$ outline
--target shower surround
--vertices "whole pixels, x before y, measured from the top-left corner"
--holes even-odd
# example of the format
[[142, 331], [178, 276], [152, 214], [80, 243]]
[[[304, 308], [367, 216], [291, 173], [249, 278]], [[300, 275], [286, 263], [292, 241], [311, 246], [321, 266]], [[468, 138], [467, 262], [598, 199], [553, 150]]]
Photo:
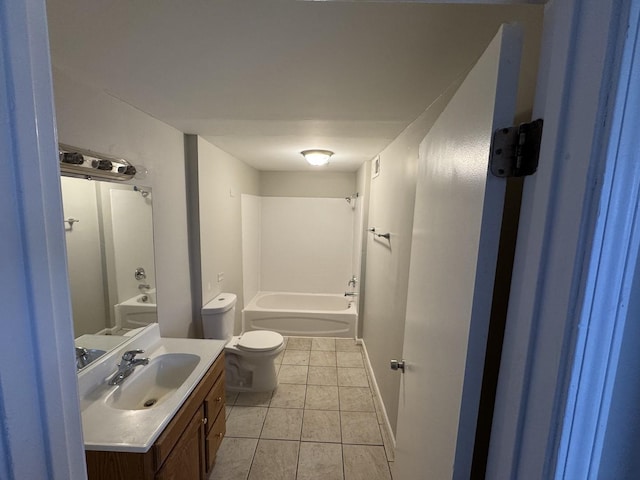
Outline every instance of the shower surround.
[[[252, 300], [264, 292], [317, 294], [343, 296], [353, 272], [355, 209], [343, 198], [261, 197], [249, 195], [242, 195], [242, 208], [243, 279], [245, 306], [256, 305]], [[334, 336], [355, 336], [355, 317], [351, 327]], [[305, 329], [294, 327], [289, 319], [286, 329], [289, 335], [292, 330], [304, 334]], [[326, 335], [330, 335], [334, 328], [329, 325], [333, 320], [327, 318]], [[323, 326], [314, 325], [312, 329], [317, 336], [323, 330]], [[259, 328], [260, 322], [250, 327], [243, 319], [243, 328]], [[301, 309], [299, 317], [306, 318], [308, 309]], [[356, 309], [355, 304], [347, 314], [354, 317]], [[252, 322], [256, 319], [254, 308], [249, 315]]]

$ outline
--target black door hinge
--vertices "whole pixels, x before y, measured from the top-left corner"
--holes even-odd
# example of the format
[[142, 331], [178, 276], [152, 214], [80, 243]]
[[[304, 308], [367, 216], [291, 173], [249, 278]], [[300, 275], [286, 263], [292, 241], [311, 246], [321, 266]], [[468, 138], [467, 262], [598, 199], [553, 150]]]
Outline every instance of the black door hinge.
[[518, 126], [507, 127], [496, 130], [493, 135], [490, 159], [490, 169], [493, 175], [500, 177], [519, 177], [531, 175], [537, 171], [543, 126], [543, 119], [538, 119], [528, 123], [524, 123]]

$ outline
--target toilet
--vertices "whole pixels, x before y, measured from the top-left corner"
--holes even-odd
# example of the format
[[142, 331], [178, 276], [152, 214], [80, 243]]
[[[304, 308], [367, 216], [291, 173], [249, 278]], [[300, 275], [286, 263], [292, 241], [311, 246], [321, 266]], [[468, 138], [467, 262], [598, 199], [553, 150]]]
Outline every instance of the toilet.
[[204, 337], [208, 339], [217, 339], [226, 341], [225, 351], [226, 387], [228, 391], [251, 392], [264, 392], [273, 390], [278, 385], [274, 360], [284, 348], [284, 339], [282, 335], [276, 332], [263, 330], [250, 331], [237, 336], [233, 336], [235, 309], [237, 298], [235, 294], [229, 293], [222, 293], [202, 307], [201, 313]]

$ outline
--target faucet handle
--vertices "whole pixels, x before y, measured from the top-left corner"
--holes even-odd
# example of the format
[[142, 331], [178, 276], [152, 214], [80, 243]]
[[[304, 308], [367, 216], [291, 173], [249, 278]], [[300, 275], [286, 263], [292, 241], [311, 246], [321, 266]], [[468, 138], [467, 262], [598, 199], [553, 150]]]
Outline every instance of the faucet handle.
[[135, 357], [137, 354], [141, 354], [145, 351], [141, 349], [134, 349], [136, 350], [131, 350], [127, 351], [123, 354], [122, 359], [124, 361], [132, 361]]

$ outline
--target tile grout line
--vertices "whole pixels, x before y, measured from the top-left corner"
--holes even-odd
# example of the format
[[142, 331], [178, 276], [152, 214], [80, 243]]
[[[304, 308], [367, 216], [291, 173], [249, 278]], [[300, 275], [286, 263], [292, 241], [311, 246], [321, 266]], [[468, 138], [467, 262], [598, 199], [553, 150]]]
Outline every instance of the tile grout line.
[[346, 465], [344, 451], [344, 446], [341, 442], [340, 447], [341, 445], [342, 464], [343, 475], [343, 479], [346, 480]]
[[309, 360], [307, 364], [307, 375], [305, 379], [305, 392], [302, 411], [302, 418], [300, 432], [300, 437], [298, 443], [298, 451], [296, 465], [295, 467], [296, 469], [294, 478], [297, 479], [298, 475], [301, 449], [302, 431], [304, 420], [304, 413], [305, 411], [308, 382], [309, 369], [310, 357], [311, 346], [310, 344], [309, 356]]
[[268, 413], [269, 407], [267, 407], [267, 411], [265, 414], [260, 431], [258, 434], [258, 437], [256, 445], [256, 449], [252, 458], [251, 465], [249, 472], [250, 477], [250, 473], [253, 468], [256, 455], [257, 455], [257, 451], [261, 440], [262, 432], [264, 428], [264, 424], [266, 423], [266, 418]]
[[[342, 456], [343, 476], [346, 480], [346, 471], [344, 449], [344, 439], [343, 435], [342, 416], [342, 412], [340, 398], [340, 389], [338, 377], [337, 354], [336, 350], [336, 377], [338, 385], [339, 407], [339, 413], [340, 435], [340, 443]], [[337, 344], [336, 347], [337, 349]]]
[[252, 455], [249, 469], [245, 478], [245, 480], [249, 480], [248, 479], [250, 476], [251, 471], [253, 467], [253, 463], [255, 459], [257, 452], [259, 441], [259, 439], [256, 439], [256, 445]]
[[[344, 440], [343, 436], [342, 419], [342, 411], [343, 410], [339, 409], [339, 414], [340, 434], [340, 442], [342, 457], [343, 475], [343, 479], [346, 479], [346, 471], [344, 449]], [[339, 407], [340, 409], [341, 404], [339, 402]]]
[[298, 441], [298, 451], [296, 465], [296, 470], [294, 478], [295, 479], [297, 480], [298, 475], [300, 458], [301, 446], [301, 441]]

